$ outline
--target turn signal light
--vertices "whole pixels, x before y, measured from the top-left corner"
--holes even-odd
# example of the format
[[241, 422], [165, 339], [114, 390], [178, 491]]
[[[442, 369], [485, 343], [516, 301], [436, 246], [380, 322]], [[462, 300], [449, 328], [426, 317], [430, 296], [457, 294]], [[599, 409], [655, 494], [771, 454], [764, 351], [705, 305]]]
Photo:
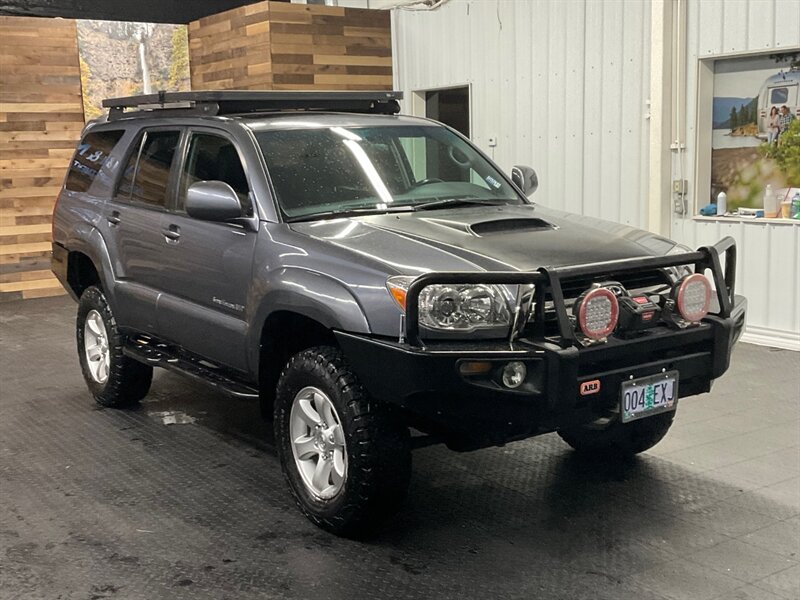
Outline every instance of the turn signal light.
[[619, 314], [619, 304], [617, 298], [610, 289], [602, 287], [595, 287], [586, 292], [577, 300], [575, 311], [580, 330], [588, 338], [594, 340], [602, 340], [612, 333], [617, 326]]
[[684, 277], [676, 284], [676, 302], [678, 310], [682, 318], [692, 323], [701, 321], [707, 314], [710, 308], [711, 294], [711, 288], [710, 284], [705, 276], [699, 273], [695, 273]]

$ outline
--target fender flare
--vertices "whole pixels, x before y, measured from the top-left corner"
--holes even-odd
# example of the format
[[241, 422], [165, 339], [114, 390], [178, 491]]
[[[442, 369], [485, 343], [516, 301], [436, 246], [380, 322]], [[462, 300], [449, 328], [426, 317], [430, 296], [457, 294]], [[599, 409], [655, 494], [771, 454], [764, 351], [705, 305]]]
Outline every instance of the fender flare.
[[88, 223], [76, 231], [75, 236], [70, 238], [66, 244], [67, 251], [71, 253], [75, 252], [83, 254], [91, 260], [99, 276], [107, 300], [112, 303], [115, 293], [115, 277], [109, 253], [105, 241], [99, 231]]
[[269, 278], [261, 289], [265, 292], [257, 302], [257, 308], [251, 322], [251, 326], [248, 334], [249, 362], [254, 370], [258, 369], [261, 333], [268, 318], [273, 314], [280, 311], [292, 312], [314, 320], [328, 329], [346, 331], [354, 333], [369, 334], [371, 329], [363, 309], [353, 293], [349, 290], [345, 284], [331, 277], [318, 272], [296, 267], [284, 267], [269, 274]]

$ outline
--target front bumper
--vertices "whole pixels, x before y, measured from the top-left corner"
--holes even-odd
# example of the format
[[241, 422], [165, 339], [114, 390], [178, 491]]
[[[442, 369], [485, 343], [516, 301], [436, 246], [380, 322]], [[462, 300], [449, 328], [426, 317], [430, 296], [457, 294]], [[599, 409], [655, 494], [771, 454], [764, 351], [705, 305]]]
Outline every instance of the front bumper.
[[[617, 418], [621, 382], [672, 370], [679, 373], [679, 396], [684, 397], [709, 391], [713, 381], [729, 367], [731, 352], [745, 325], [746, 299], [735, 294], [736, 250], [734, 239], [728, 237], [715, 244], [685, 254], [637, 258], [558, 268], [542, 268], [535, 272], [425, 273], [410, 283], [406, 299], [405, 343], [337, 332], [338, 341], [364, 385], [375, 398], [401, 406], [412, 418], [414, 426], [444, 438], [450, 447], [468, 449], [500, 444], [572, 425]], [[586, 290], [585, 280], [608, 280], [620, 275], [672, 268], [691, 263], [695, 273], [711, 273], [716, 289], [713, 311], [700, 323], [680, 330], [662, 323], [633, 338], [611, 336], [606, 343], [584, 346], [578, 339], [567, 311], [564, 290], [578, 280]], [[529, 290], [528, 296], [518, 292], [514, 316], [506, 342], [422, 342], [419, 323], [419, 295], [426, 285], [472, 283], [516, 285]], [[511, 360], [525, 363], [528, 375], [523, 385], [513, 391], [499, 383], [498, 371]], [[465, 361], [491, 362], [488, 376], [463, 375], [459, 366]], [[547, 332], [546, 306], [553, 306], [557, 332]]]
[[[746, 298], [735, 295], [730, 318], [709, 316], [699, 325], [682, 330], [656, 327], [640, 338], [627, 340], [612, 338], [605, 344], [583, 348], [567, 347], [525, 339], [516, 340], [512, 350], [503, 342], [443, 343], [417, 348], [397, 342], [337, 331], [338, 342], [364, 386], [374, 398], [400, 406], [410, 417], [413, 425], [426, 432], [442, 437], [451, 448], [466, 450], [500, 444], [615, 415], [618, 410], [620, 384], [626, 380], [673, 370], [678, 370], [680, 398], [709, 391], [713, 381], [728, 369], [732, 349], [742, 332], [746, 308]], [[511, 360], [525, 362], [528, 375], [523, 389], [512, 390], [504, 387], [490, 374], [483, 379], [462, 375], [458, 366], [465, 361], [487, 361], [500, 368]], [[580, 390], [582, 382], [600, 381], [599, 391], [582, 397]]]

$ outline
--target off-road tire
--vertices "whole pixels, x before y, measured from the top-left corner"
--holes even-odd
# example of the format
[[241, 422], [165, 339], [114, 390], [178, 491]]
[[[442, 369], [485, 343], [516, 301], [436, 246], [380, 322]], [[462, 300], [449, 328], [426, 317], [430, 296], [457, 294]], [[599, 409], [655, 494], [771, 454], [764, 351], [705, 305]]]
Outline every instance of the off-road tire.
[[[285, 477], [300, 509], [313, 523], [330, 532], [344, 537], [363, 538], [373, 533], [400, 509], [406, 497], [411, 470], [411, 454], [409, 429], [405, 422], [391, 406], [372, 400], [357, 379], [340, 350], [326, 345], [302, 351], [292, 357], [281, 373], [277, 386], [274, 413], [275, 443]], [[326, 500], [315, 497], [304, 484], [295, 462], [290, 439], [290, 415], [293, 402], [298, 393], [307, 386], [315, 386], [326, 394], [333, 404], [344, 433], [348, 465], [343, 486], [335, 496]]]
[[653, 447], [665, 436], [673, 422], [675, 411], [669, 411], [624, 424], [619, 421], [615, 421], [604, 429], [593, 429], [588, 426], [584, 426], [565, 429], [558, 431], [559, 436], [576, 451], [587, 456], [591, 455], [611, 458], [616, 457], [624, 458], [643, 452]]
[[[97, 402], [104, 407], [121, 408], [134, 406], [147, 395], [151, 384], [153, 371], [152, 367], [139, 362], [123, 354], [125, 336], [119, 331], [112, 311], [101, 289], [95, 285], [84, 290], [79, 302], [76, 323], [76, 332], [77, 348], [82, 372], [87, 385]], [[93, 309], [101, 315], [107, 333], [110, 361], [107, 379], [102, 384], [94, 379], [88, 366], [84, 342], [86, 317]]]

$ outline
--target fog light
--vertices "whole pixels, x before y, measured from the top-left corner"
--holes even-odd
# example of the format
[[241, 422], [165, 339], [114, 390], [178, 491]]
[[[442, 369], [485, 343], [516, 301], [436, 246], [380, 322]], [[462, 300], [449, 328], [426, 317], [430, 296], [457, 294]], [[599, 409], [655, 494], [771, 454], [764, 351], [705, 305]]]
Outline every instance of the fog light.
[[512, 389], [519, 387], [525, 380], [527, 374], [527, 370], [524, 363], [517, 361], [506, 363], [502, 371], [502, 381], [505, 386]]

